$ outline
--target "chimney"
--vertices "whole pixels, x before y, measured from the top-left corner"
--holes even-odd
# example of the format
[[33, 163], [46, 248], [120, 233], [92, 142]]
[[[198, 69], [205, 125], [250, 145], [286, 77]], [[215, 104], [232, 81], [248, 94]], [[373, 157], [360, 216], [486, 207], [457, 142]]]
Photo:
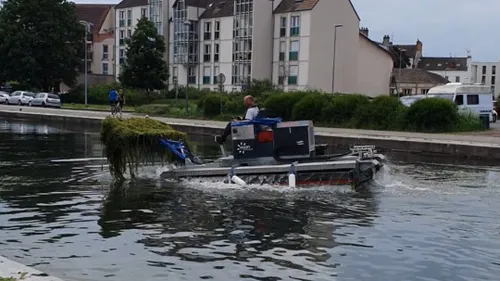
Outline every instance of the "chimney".
[[389, 35], [385, 35], [383, 38], [383, 40], [382, 44], [385, 46], [390, 46], [390, 37]]
[[367, 38], [369, 35], [369, 29], [365, 27], [361, 27], [360, 29], [360, 33], [364, 34]]

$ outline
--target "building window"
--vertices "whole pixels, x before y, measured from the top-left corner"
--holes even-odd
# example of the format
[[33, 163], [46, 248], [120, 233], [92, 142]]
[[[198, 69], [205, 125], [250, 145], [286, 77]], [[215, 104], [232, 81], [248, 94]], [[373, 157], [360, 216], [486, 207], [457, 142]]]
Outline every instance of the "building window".
[[132, 10], [127, 10], [127, 26], [132, 26]]
[[204, 57], [204, 62], [210, 62], [211, 60], [211, 44], [205, 44], [204, 47], [204, 54], [203, 59]]
[[481, 84], [485, 84], [486, 80], [486, 76], [484, 74], [481, 79]]
[[127, 38], [131, 38], [132, 36], [132, 31], [133, 30], [129, 29], [127, 31]]
[[300, 16], [292, 16], [290, 22], [290, 36], [299, 36], [300, 32]]
[[120, 30], [119, 33], [119, 44], [120, 46], [124, 46], [125, 32], [124, 30]]
[[121, 65], [125, 63], [125, 51], [122, 49], [120, 49], [119, 54], [119, 64]]
[[141, 18], [143, 18], [147, 17], [147, 9], [145, 8], [141, 8]]
[[289, 57], [289, 61], [296, 61], [298, 60], [299, 46], [299, 41], [297, 40], [295, 40], [290, 42], [290, 48]]
[[216, 43], [214, 45], [214, 62], [219, 62], [219, 45], [220, 44]]
[[486, 66], [482, 66], [482, 73], [483, 75], [486, 74], [486, 69], [487, 67]]
[[421, 89], [421, 93], [422, 95], [426, 95], [428, 93], [429, 89]]
[[213, 75], [214, 74], [213, 78], [214, 84], [218, 84], [219, 83], [218, 80], [218, 76], [220, 72], [220, 70], [219, 66], [214, 66], [214, 71]]
[[205, 22], [204, 27], [204, 40], [211, 40], [211, 22]]
[[297, 85], [298, 75], [298, 66], [296, 65], [291, 65], [290, 68], [290, 72], [288, 78], [288, 85]]
[[491, 76], [491, 84], [494, 85], [496, 84], [495, 81], [496, 83], [495, 79], [496, 81], [495, 76]]
[[492, 66], [492, 75], [496, 75], [496, 66]]
[[196, 71], [194, 67], [188, 67], [188, 84], [196, 84]]
[[233, 51], [232, 55], [233, 61], [231, 76], [232, 84], [244, 86], [251, 77], [251, 66], [252, 44], [253, 18], [253, 6], [254, 0], [239, 0], [234, 2], [233, 31]]
[[284, 85], [285, 79], [286, 78], [285, 75], [285, 67], [282, 65], [280, 65], [278, 71], [279, 71], [278, 76], [278, 85]]
[[478, 105], [479, 103], [479, 95], [467, 95], [467, 104], [470, 105]]
[[220, 39], [220, 21], [215, 21], [214, 37], [215, 41], [216, 40]]
[[205, 84], [210, 84], [211, 74], [211, 68], [210, 66], [206, 66], [204, 67], [203, 84], [207, 85]]
[[[178, 79], [178, 70], [176, 66], [172, 67], [172, 82], [173, 82], [177, 79]], [[179, 81], [177, 80], [177, 85]]]
[[460, 82], [460, 77], [458, 76], [455, 77], [455, 82]]
[[108, 63], [102, 63], [102, 73], [103, 75], [107, 75], [109, 74]]
[[109, 56], [109, 49], [108, 45], [102, 45], [102, 60], [108, 60]]
[[120, 11], [119, 14], [119, 27], [124, 27], [125, 25], [125, 11]]
[[411, 95], [412, 93], [412, 89], [403, 89], [403, 95]]
[[287, 20], [287, 18], [288, 17], [284, 16], [280, 18], [280, 37], [286, 37]]
[[281, 41], [280, 44], [279, 61], [285, 61], [286, 46], [286, 42], [285, 41]]

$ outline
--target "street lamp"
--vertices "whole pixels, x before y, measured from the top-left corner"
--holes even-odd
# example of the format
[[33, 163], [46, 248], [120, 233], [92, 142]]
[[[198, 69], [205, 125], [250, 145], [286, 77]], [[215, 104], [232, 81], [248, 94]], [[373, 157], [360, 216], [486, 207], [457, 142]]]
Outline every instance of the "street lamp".
[[337, 28], [339, 28], [343, 26], [342, 24], [336, 24], [334, 27], [334, 47], [333, 56], [333, 60], [332, 65], [333, 63], [332, 70], [332, 93], [335, 93], [335, 68], [336, 50], [336, 46]]
[[84, 45], [85, 49], [84, 68], [84, 81], [85, 101], [85, 106], [87, 106], [88, 98], [88, 58], [87, 39], [89, 31], [90, 33], [91, 26], [92, 24], [86, 21], [80, 19], [79, 23], [85, 26], [85, 30]]
[[186, 47], [187, 45], [186, 52], [187, 56], [186, 73], [186, 80], [185, 99], [185, 107], [186, 115], [190, 114], [189, 113], [189, 102], [188, 97], [189, 77], [189, 64], [190, 66], [189, 57], [190, 35], [190, 28], [192, 23], [188, 20], [187, 19], [184, 23], [187, 29], [187, 36], [186, 38], [187, 42]]

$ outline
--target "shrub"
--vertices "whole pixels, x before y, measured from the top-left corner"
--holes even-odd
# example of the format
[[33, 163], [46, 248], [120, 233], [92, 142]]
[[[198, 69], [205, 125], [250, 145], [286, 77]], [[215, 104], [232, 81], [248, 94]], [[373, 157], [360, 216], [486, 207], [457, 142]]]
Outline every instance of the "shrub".
[[[112, 88], [118, 89], [122, 87], [117, 83], [112, 83], [110, 84], [101, 84], [90, 86], [88, 90], [87, 100], [89, 104], [109, 104], [108, 96], [109, 92]], [[160, 98], [162, 94], [154, 92], [147, 94], [146, 93], [131, 89], [124, 89], [124, 92], [127, 106], [128, 105], [134, 106], [146, 104], [153, 100]], [[67, 93], [61, 95], [61, 103], [85, 103], [84, 85], [78, 85]]]
[[332, 95], [328, 103], [324, 107], [322, 111], [322, 119], [325, 123], [333, 125], [347, 126], [352, 120], [359, 108], [366, 107], [369, 102], [368, 97], [362, 95], [356, 94], [348, 94], [344, 95]]
[[479, 118], [478, 114], [473, 113], [473, 112], [466, 111], [464, 112], [459, 112], [458, 114], [457, 123], [455, 129], [455, 131], [459, 132], [480, 131], [484, 129], [482, 124]]
[[202, 111], [204, 116], [213, 117], [221, 114], [221, 108], [227, 100], [227, 97], [226, 97], [221, 94], [209, 94], [202, 99]]
[[168, 104], [148, 104], [150, 105], [145, 105], [139, 106], [135, 108], [135, 112], [140, 113], [151, 115], [155, 115], [164, 116], [168, 115], [169, 111], [170, 108]]
[[284, 120], [292, 120], [292, 112], [295, 105], [297, 103], [305, 96], [304, 92], [290, 92], [286, 93], [277, 93], [269, 96], [264, 102], [264, 107], [268, 110], [280, 116]]
[[[200, 89], [193, 87], [188, 87], [187, 89], [188, 95], [188, 99], [191, 100], [198, 100], [211, 93], [214, 93], [209, 90], [204, 89]], [[178, 99], [185, 99], [186, 87], [184, 86], [179, 86], [178, 91]], [[165, 97], [168, 99], [175, 99], [176, 91], [175, 89], [170, 89], [167, 93]]]
[[405, 118], [405, 125], [408, 130], [423, 132], [446, 132], [453, 131], [456, 127], [459, 117], [457, 105], [450, 100], [439, 98], [424, 98], [413, 103], [407, 110]]
[[381, 130], [396, 130], [401, 129], [403, 125], [402, 121], [406, 112], [406, 108], [397, 97], [387, 96], [379, 96], [364, 106], [358, 107], [354, 119], [354, 123], [357, 128]]
[[292, 117], [295, 120], [311, 120], [315, 122], [320, 122], [322, 115], [322, 111], [324, 107], [328, 102], [327, 96], [322, 94], [309, 94], [305, 96], [293, 106]]

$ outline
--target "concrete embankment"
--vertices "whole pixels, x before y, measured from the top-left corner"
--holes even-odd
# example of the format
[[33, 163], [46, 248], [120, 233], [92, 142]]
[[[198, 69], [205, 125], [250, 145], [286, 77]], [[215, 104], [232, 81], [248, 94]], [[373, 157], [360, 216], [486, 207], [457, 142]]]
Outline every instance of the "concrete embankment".
[[[448, 157], [452, 156], [462, 158], [495, 160], [500, 159], [500, 138], [482, 135], [466, 134], [430, 134], [399, 132], [329, 128], [315, 128], [317, 142], [327, 143], [332, 146], [347, 147], [353, 145], [374, 145], [381, 151], [399, 152]], [[40, 121], [69, 123], [77, 125], [99, 125], [102, 119], [110, 114], [106, 112], [38, 108], [0, 105], [0, 117], [7, 118], [16, 118]], [[150, 117], [170, 124], [175, 128], [189, 134], [206, 135], [219, 134], [223, 129], [226, 123], [215, 121], [154, 117]], [[124, 118], [141, 115], [124, 114]]]
[[64, 280], [54, 277], [50, 276], [45, 273], [19, 263], [15, 262], [4, 257], [0, 256], [0, 281], [3, 278], [13, 278], [13, 280], [18, 281], [62, 281]]

